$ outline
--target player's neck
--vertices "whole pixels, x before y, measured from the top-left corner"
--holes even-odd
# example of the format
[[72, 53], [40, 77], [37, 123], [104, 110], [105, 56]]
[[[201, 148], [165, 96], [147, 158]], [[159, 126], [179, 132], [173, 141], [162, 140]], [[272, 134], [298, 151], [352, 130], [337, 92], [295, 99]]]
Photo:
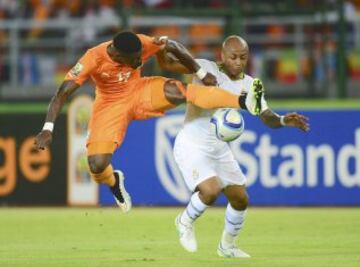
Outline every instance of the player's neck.
[[244, 79], [245, 75], [244, 72], [242, 72], [237, 75], [233, 75], [229, 73], [229, 72], [224, 65], [220, 62], [218, 65], [220, 71], [226, 74], [230, 79], [234, 81]]

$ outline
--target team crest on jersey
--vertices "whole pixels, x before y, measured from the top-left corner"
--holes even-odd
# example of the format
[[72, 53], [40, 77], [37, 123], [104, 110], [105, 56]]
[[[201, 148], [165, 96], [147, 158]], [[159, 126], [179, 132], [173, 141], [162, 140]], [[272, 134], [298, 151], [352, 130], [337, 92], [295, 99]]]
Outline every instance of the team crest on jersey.
[[197, 180], [199, 177], [199, 172], [195, 169], [193, 169], [192, 174], [194, 180]]
[[83, 65], [82, 64], [78, 62], [70, 71], [70, 74], [75, 77], [79, 75], [83, 68]]

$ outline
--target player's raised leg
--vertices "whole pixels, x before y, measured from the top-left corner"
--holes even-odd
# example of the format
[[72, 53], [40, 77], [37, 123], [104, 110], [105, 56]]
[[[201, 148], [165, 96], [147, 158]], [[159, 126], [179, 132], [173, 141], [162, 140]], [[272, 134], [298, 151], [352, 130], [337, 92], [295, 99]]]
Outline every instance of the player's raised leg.
[[264, 89], [260, 81], [261, 86], [253, 86], [254, 90], [250, 91], [248, 95], [235, 95], [226, 91], [221, 88], [213, 86], [206, 86], [194, 84], [183, 85], [182, 82], [170, 80], [165, 84], [164, 89], [167, 100], [176, 105], [180, 104], [186, 101], [205, 109], [209, 109], [225, 107], [246, 109], [251, 113], [255, 115], [259, 115], [261, 111], [261, 100], [264, 90]]
[[[261, 106], [261, 101], [262, 92], [254, 91], [246, 96], [247, 95], [234, 95], [218, 87], [191, 84], [185, 85], [179, 81], [160, 77], [142, 78], [137, 88], [142, 88], [139, 93], [138, 103], [141, 103], [139, 110], [148, 112], [150, 116], [144, 116], [144, 118], [151, 117], [151, 115], [160, 115], [155, 112], [163, 112], [183, 103], [188, 102], [205, 109], [210, 109], [214, 108], [227, 107], [247, 109], [248, 104], [251, 108], [249, 111], [256, 115], [260, 114]], [[140, 119], [142, 114], [137, 114]], [[149, 103], [146, 105], [143, 103]]]
[[248, 197], [246, 191], [245, 186], [236, 185], [232, 185], [224, 188], [224, 193], [229, 201], [226, 211], [225, 216], [225, 224], [222, 236], [218, 246], [217, 252], [219, 256], [225, 257], [238, 258], [247, 258], [251, 256], [244, 252], [236, 245], [237, 236], [238, 238], [240, 232], [243, 227], [246, 215], [246, 210], [248, 203]]
[[[124, 185], [124, 177], [123, 173], [119, 170], [113, 170], [111, 163], [112, 153], [108, 153], [100, 154], [100, 152], [94, 152], [98, 154], [91, 154], [91, 153], [95, 151], [95, 147], [99, 147], [99, 144], [94, 143], [90, 143], [88, 146], [88, 152], [91, 152], [88, 156], [88, 161], [91, 175], [95, 182], [108, 185], [112, 193], [117, 204], [124, 213], [130, 211], [132, 205], [130, 196], [127, 192]], [[107, 146], [110, 148], [110, 145]]]
[[174, 80], [170, 80], [165, 83], [164, 88], [165, 96], [167, 100], [176, 105], [186, 102], [189, 102], [204, 109], [208, 109], [224, 107], [240, 108], [240, 97], [236, 95], [230, 93], [220, 88], [212, 86], [207, 86], [191, 84], [185, 85], [178, 81]]

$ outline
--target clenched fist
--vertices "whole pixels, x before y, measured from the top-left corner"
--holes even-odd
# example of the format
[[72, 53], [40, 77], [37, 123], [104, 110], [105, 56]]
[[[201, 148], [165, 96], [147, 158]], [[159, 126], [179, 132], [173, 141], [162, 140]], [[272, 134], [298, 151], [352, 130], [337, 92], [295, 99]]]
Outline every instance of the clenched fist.
[[37, 150], [41, 149], [42, 150], [44, 149], [51, 144], [52, 140], [52, 132], [48, 130], [43, 130], [36, 136], [34, 141], [34, 145]]

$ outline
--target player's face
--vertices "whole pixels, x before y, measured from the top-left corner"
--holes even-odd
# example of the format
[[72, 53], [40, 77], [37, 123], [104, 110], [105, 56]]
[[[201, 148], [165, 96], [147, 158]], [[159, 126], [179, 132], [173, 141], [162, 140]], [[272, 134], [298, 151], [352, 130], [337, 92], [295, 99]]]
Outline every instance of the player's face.
[[247, 46], [235, 45], [237, 46], [232, 46], [228, 47], [222, 51], [222, 60], [227, 73], [232, 77], [235, 78], [239, 76], [244, 70], [247, 64], [248, 59], [249, 55], [249, 51]]
[[119, 58], [121, 63], [129, 66], [134, 69], [136, 69], [142, 65], [142, 59], [141, 57], [142, 53], [141, 51], [136, 53], [124, 55], [121, 55], [121, 53]]
[[138, 52], [129, 54], [125, 54], [118, 51], [113, 47], [112, 47], [110, 55], [111, 59], [115, 61], [116, 62], [129, 66], [134, 69], [135, 69], [141, 66], [142, 64], [142, 57], [141, 59], [142, 54], [142, 50], [141, 50]]

